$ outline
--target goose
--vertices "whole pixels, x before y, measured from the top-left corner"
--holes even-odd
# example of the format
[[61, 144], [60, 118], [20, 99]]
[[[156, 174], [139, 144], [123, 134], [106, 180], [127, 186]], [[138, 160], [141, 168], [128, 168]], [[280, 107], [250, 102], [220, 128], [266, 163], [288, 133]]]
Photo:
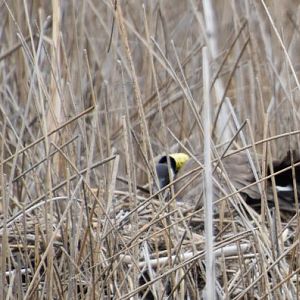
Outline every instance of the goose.
[[[261, 202], [263, 185], [257, 182], [258, 176], [257, 168], [252, 168], [250, 160], [252, 160], [252, 165], [255, 166], [257, 161], [260, 170], [263, 164], [263, 158], [258, 156], [256, 161], [254, 156], [249, 155], [245, 152], [234, 152], [233, 154], [229, 154], [219, 160], [212, 161], [214, 196], [214, 201], [221, 198], [236, 191], [240, 191], [240, 195], [245, 199], [247, 203], [255, 209], [259, 209]], [[166, 155], [161, 157], [156, 165], [156, 171], [159, 181], [160, 188], [164, 188], [169, 184], [173, 182], [174, 189], [177, 201], [183, 201], [192, 205], [196, 205], [199, 209], [203, 204], [204, 170], [201, 157], [196, 155], [192, 158], [188, 155], [184, 153], [174, 153], [169, 155], [169, 160]], [[295, 151], [290, 152], [281, 160], [276, 160], [272, 161], [272, 168], [268, 167], [266, 174], [267, 178], [264, 187], [264, 191], [269, 207], [275, 206], [274, 197], [274, 190], [272, 182], [271, 170], [273, 170], [275, 182], [275, 189], [277, 193], [280, 211], [295, 212], [295, 196], [300, 196], [300, 155]], [[297, 188], [296, 194], [295, 192], [293, 186]]]

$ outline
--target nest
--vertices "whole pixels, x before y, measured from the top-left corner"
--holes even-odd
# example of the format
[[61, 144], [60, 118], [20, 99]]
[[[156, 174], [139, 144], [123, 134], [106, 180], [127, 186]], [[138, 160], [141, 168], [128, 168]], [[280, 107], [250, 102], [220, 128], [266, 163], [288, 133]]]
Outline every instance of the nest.
[[[110, 205], [104, 205], [104, 194], [99, 190], [85, 190], [82, 197], [57, 197], [50, 199], [43, 199], [33, 205], [24, 208], [21, 213], [15, 213], [13, 218], [4, 219], [1, 231], [3, 258], [7, 261], [7, 268], [4, 274], [8, 284], [20, 287], [13, 294], [41, 297], [45, 296], [49, 275], [57, 283], [57, 297], [62, 296], [69, 285], [73, 285], [73, 296], [84, 298], [94, 292], [103, 299], [128, 299], [135, 295], [145, 299], [155, 299], [156, 297], [194, 299], [202, 298], [205, 285], [206, 268], [205, 263], [205, 234], [203, 208], [197, 211], [187, 203], [176, 201], [169, 191], [152, 195], [139, 191], [135, 194], [115, 189]], [[266, 209], [272, 220], [264, 220], [237, 195], [223, 201], [219, 211], [214, 217], [214, 244], [215, 270], [217, 282], [217, 295], [221, 298], [225, 296], [231, 299], [241, 299], [245, 297], [256, 299], [266, 295], [266, 284], [269, 288], [268, 293], [280, 297], [287, 293], [293, 297], [299, 287], [297, 260], [299, 253], [298, 239], [294, 239], [297, 231], [297, 218], [290, 215], [288, 223], [282, 222], [282, 218], [278, 220], [273, 210]]]

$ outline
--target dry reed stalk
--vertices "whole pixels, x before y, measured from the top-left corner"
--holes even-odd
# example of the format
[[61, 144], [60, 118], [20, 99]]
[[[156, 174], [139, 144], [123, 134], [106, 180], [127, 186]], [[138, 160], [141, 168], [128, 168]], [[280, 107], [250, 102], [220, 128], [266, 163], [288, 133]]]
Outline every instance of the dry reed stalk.
[[205, 194], [204, 208], [205, 218], [205, 235], [206, 243], [205, 248], [206, 252], [206, 256], [205, 260], [206, 264], [206, 276], [205, 299], [215, 299], [216, 284], [215, 265], [215, 259], [213, 249], [214, 240], [213, 227], [213, 189], [212, 176], [211, 153], [211, 105], [209, 88], [210, 84], [210, 78], [209, 61], [208, 50], [204, 46], [203, 51], [203, 99], [204, 103], [203, 112], [203, 121], [204, 131], [203, 129], [204, 138], [203, 142], [204, 146], [204, 160], [205, 184], [204, 182]]
[[[204, 1], [203, 4], [203, 11], [205, 22], [205, 29], [207, 42], [211, 55], [212, 59], [216, 59], [220, 51], [219, 46], [218, 36], [219, 32], [218, 29], [220, 25], [216, 23], [218, 19], [217, 19], [213, 1]], [[216, 95], [218, 109], [220, 112], [220, 119], [216, 120], [217, 128], [217, 134], [220, 138], [221, 143], [227, 142], [230, 138], [231, 134], [231, 128], [227, 125], [224, 129], [224, 124], [227, 124], [227, 116], [229, 112], [228, 108], [227, 108], [226, 104], [224, 105], [221, 99], [225, 93], [225, 89], [221, 78], [217, 78], [214, 84]]]
[[[209, 138], [212, 173], [223, 168], [223, 160], [231, 149], [233, 153], [248, 151], [253, 155], [252, 171], [256, 177], [255, 185], [264, 193], [265, 185], [273, 184], [275, 210], [270, 210], [265, 204], [261, 214], [252, 210], [244, 200], [243, 193], [249, 186], [236, 190], [225, 171], [221, 180], [211, 179], [223, 194], [214, 199], [214, 206], [221, 206], [220, 212], [212, 218], [213, 224], [217, 296], [226, 299], [258, 298], [299, 299], [299, 214], [287, 215], [280, 212], [274, 176], [279, 173], [271, 169], [270, 162], [292, 149], [299, 148], [299, 95], [297, 77], [299, 72], [297, 11], [299, 4], [287, 2], [283, 4], [232, 1], [231, 5], [209, 1], [203, 6], [195, 1], [153, 1], [144, 4], [138, 1], [87, 1], [82, 3], [54, 1], [48, 4], [6, 2], [1, 6], [0, 95], [0, 132], [1, 162], [2, 194], [0, 210], [1, 267], [2, 296], [8, 298], [32, 298], [123, 299], [148, 297], [186, 299], [199, 299], [203, 297], [206, 273], [203, 207], [196, 211], [188, 203], [176, 201], [178, 195], [184, 196], [185, 190], [177, 191], [172, 188], [183, 176], [157, 192], [153, 185], [155, 164], [163, 153], [186, 152], [193, 158], [203, 151], [204, 137]], [[202, 116], [205, 109], [203, 94], [209, 89], [215, 95], [216, 101], [210, 101], [213, 118], [206, 123]], [[205, 45], [212, 54], [211, 75], [205, 75], [202, 50]], [[58, 124], [50, 123], [49, 107], [56, 104], [63, 119]], [[204, 168], [200, 160], [199, 166], [186, 175], [197, 178]], [[227, 139], [220, 128], [229, 126], [233, 136]], [[290, 166], [294, 187], [297, 163]], [[204, 126], [210, 126], [212, 133], [203, 135]], [[225, 104], [229, 114], [218, 113]], [[221, 18], [215, 19], [207, 18], [212, 13]], [[215, 32], [215, 36], [206, 36], [209, 30]], [[64, 201], [67, 211], [58, 207]], [[263, 165], [259, 164], [261, 153], [264, 157]], [[234, 253], [226, 254], [228, 249], [234, 249]]]

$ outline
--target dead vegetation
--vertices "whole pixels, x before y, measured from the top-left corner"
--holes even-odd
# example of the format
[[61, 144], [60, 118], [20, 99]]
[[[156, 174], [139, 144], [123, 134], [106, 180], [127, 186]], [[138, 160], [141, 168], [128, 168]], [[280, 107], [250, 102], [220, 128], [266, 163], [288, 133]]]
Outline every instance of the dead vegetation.
[[[0, 244], [1, 260], [0, 265], [1, 299], [171, 299], [202, 299], [206, 279], [203, 207], [196, 211], [188, 203], [178, 202], [171, 188], [156, 192], [154, 174], [155, 163], [160, 154], [180, 151], [199, 155], [209, 142], [212, 159], [219, 158], [225, 150], [247, 150], [264, 156], [266, 166], [256, 172], [263, 191], [267, 165], [272, 159], [281, 157], [291, 149], [299, 149], [299, 7], [297, 1], [218, 1], [205, 9], [199, 1], [135, 1], [62, 1], [42, 2], [28, 1], [2, 1], [0, 13], [0, 83], [1, 199]], [[221, 208], [211, 221], [213, 225], [217, 297], [227, 299], [299, 299], [299, 212], [281, 216], [277, 205], [271, 211], [265, 206], [257, 213], [246, 204], [237, 190], [217, 200]], [[210, 105], [211, 119], [204, 115], [205, 105]], [[204, 137], [203, 131], [210, 132], [211, 139]]]

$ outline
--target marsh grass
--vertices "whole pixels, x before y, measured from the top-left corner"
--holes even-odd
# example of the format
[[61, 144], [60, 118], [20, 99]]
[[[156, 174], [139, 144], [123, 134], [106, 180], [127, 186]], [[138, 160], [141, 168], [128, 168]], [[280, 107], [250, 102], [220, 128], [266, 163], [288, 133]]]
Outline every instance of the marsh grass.
[[[0, 285], [1, 299], [167, 299], [201, 299], [206, 280], [211, 279], [206, 295], [213, 293], [224, 299], [299, 299], [299, 213], [281, 214], [277, 204], [271, 211], [263, 204], [260, 213], [253, 211], [236, 190], [217, 200], [221, 208], [217, 216], [208, 211], [209, 219], [203, 220], [203, 208], [197, 211], [187, 203], [177, 203], [173, 188], [157, 191], [154, 167], [160, 154], [182, 151], [192, 155], [203, 153], [205, 146], [207, 158], [214, 161], [229, 151], [249, 151], [263, 156], [265, 163], [260, 170], [254, 160], [253, 165], [263, 195], [267, 166], [272, 159], [281, 157], [291, 149], [299, 149], [299, 26], [298, 22], [299, 6], [293, 1], [272, 2], [256, 1], [221, 1], [204, 8], [198, 1], [54, 1], [42, 4], [37, 1], [5, 1], [1, 3], [0, 93], [1, 213], [0, 234], [1, 238]], [[206, 273], [206, 260], [213, 261], [215, 278]], [[204, 220], [212, 230], [205, 233]], [[214, 242], [205, 248], [205, 239]], [[214, 255], [205, 255], [212, 246]], [[211, 110], [209, 118], [202, 113]], [[228, 185], [231, 179], [225, 176]]]

